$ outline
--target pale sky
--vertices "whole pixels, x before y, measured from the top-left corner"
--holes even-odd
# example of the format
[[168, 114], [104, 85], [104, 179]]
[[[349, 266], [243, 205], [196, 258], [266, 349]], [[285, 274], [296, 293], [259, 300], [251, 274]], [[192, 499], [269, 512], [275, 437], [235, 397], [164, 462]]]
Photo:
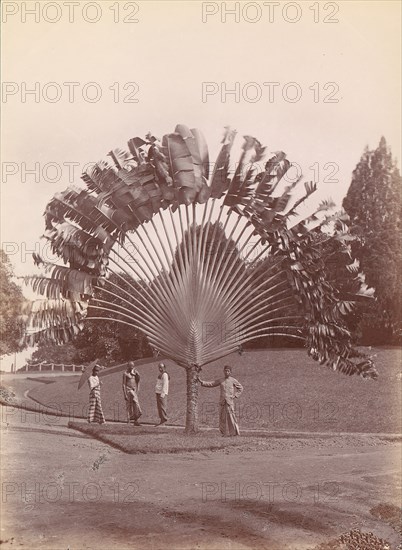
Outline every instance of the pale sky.
[[[124, 146], [130, 137], [143, 136], [150, 130], [157, 136], [173, 131], [177, 122], [199, 128], [207, 138], [212, 162], [216, 154], [224, 126], [230, 125], [239, 131], [239, 146], [243, 134], [253, 135], [273, 151], [282, 150], [302, 168], [306, 180], [318, 179], [321, 198], [331, 197], [340, 204], [351, 181], [351, 175], [366, 145], [375, 148], [384, 134], [399, 164], [401, 143], [400, 36], [401, 7], [398, 1], [350, 1], [345, 2], [292, 2], [281, 2], [271, 11], [266, 2], [226, 2], [227, 7], [237, 9], [237, 17], [222, 12], [222, 2], [107, 2], [80, 2], [72, 14], [67, 2], [40, 2], [36, 16], [23, 11], [34, 6], [34, 2], [3, 2], [2, 51], [3, 82], [1, 224], [1, 241], [19, 276], [35, 272], [30, 252], [38, 247], [43, 229], [43, 208], [55, 192], [65, 189], [73, 180], [78, 182], [84, 164], [98, 160], [113, 148]], [[36, 88], [39, 97], [24, 92]], [[203, 88], [217, 93], [202, 96]], [[91, 102], [96, 93], [101, 94], [99, 101]], [[227, 92], [237, 88], [239, 96]], [[36, 167], [38, 174], [27, 173]], [[292, 101], [300, 93], [300, 100]]]

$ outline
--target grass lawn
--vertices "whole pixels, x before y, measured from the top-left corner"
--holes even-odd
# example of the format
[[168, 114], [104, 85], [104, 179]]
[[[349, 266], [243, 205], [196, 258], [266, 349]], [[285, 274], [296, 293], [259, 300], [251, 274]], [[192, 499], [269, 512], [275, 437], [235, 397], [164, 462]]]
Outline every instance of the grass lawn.
[[69, 422], [69, 427], [80, 431], [107, 443], [130, 454], [145, 453], [170, 453], [191, 451], [218, 450], [230, 446], [239, 446], [247, 444], [248, 440], [253, 438], [236, 437], [224, 438], [217, 433], [201, 432], [195, 435], [187, 436], [182, 428], [169, 428], [137, 427], [117, 424], [99, 425], [86, 423], [82, 422]]
[[45, 377], [47, 376], [42, 376], [44, 377], [27, 377], [27, 381], [28, 380], [35, 382], [47, 384], [54, 383], [55, 379], [53, 375], [53, 377], [51, 376]]
[[[401, 349], [375, 349], [379, 377], [377, 381], [365, 380], [356, 376], [349, 377], [334, 372], [308, 358], [304, 350], [277, 350], [249, 351], [242, 356], [234, 355], [206, 366], [202, 373], [202, 378], [211, 380], [221, 376], [223, 365], [229, 363], [234, 367], [233, 375], [244, 385], [244, 392], [236, 404], [236, 410], [241, 429], [257, 429], [323, 432], [401, 433]], [[58, 377], [53, 384], [36, 384], [29, 395], [44, 405], [50, 406], [74, 418], [86, 417], [88, 402], [88, 389], [86, 385], [78, 391], [77, 387], [80, 376]], [[168, 363], [168, 371], [171, 377], [168, 402], [169, 424], [184, 425], [186, 402], [185, 371], [173, 363]], [[115, 373], [102, 378], [103, 384], [101, 392], [104, 412], [107, 420], [125, 421], [125, 403], [121, 389], [122, 373]], [[142, 423], [155, 423], [157, 419], [154, 390], [157, 368], [153, 366], [139, 367], [141, 377], [140, 400], [143, 411]], [[218, 427], [219, 388], [200, 388], [199, 401], [199, 419], [201, 427]]]
[[217, 430], [204, 430], [192, 435], [186, 435], [183, 428], [173, 427], [153, 427], [145, 426], [137, 427], [113, 423], [100, 425], [83, 421], [69, 421], [69, 427], [91, 436], [129, 454], [151, 453], [155, 454], [212, 451], [236, 452], [270, 450], [293, 450], [308, 447], [320, 448], [337, 447], [352, 447], [384, 445], [391, 445], [401, 440], [401, 437], [386, 436], [336, 435], [329, 434], [325, 435], [320, 434], [303, 437], [296, 435], [290, 437], [276, 433], [241, 431], [241, 437], [222, 437]]

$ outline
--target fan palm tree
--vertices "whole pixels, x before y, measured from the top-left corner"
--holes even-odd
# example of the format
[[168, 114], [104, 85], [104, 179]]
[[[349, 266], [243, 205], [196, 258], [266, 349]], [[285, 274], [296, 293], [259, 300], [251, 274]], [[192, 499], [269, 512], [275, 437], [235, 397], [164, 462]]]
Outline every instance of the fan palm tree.
[[226, 127], [220, 152], [211, 172], [206, 142], [200, 131], [180, 125], [160, 140], [149, 134], [144, 138], [129, 139], [127, 149], [115, 149], [82, 176], [85, 186], [71, 187], [55, 195], [46, 206], [44, 236], [64, 265], [47, 262], [36, 255], [34, 261], [43, 268], [42, 274], [26, 279], [45, 299], [33, 302], [27, 324], [27, 340], [32, 344], [46, 338], [61, 343], [70, 339], [79, 331], [88, 315], [88, 304], [102, 316], [143, 331], [155, 352], [173, 360], [185, 369], [187, 377], [187, 404], [186, 429], [190, 432], [197, 429], [197, 375], [204, 365], [241, 349], [244, 343], [262, 337], [284, 336], [304, 341], [310, 356], [337, 371], [369, 377], [377, 376], [372, 361], [352, 348], [350, 333], [342, 321], [356, 295], [363, 295], [363, 284], [351, 269], [352, 294], [339, 291], [328, 276], [322, 243], [334, 238], [348, 253], [349, 237], [344, 215], [327, 213], [335, 204], [325, 200], [305, 219], [300, 218], [296, 209], [317, 189], [312, 183], [289, 179], [290, 162], [282, 151], [270, 155], [257, 139], [245, 135], [239, 161], [234, 167], [231, 152], [236, 132]]

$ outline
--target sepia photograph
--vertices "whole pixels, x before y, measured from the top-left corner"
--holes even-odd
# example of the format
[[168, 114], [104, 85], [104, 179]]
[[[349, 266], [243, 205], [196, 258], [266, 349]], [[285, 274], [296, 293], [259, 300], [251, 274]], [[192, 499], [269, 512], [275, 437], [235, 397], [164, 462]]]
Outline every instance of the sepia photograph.
[[198, 0], [2, 0], [0, 303], [0, 430], [1, 474], [0, 549], [11, 550], [402, 550], [402, 354], [401, 1], [395, 0], [202, 1]]

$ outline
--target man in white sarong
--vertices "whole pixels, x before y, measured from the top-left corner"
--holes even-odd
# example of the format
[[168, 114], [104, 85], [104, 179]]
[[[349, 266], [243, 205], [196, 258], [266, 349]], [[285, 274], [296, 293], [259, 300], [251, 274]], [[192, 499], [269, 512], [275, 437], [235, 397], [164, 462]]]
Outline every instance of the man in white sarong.
[[138, 371], [136, 370], [134, 362], [130, 361], [128, 364], [126, 372], [123, 373], [123, 392], [126, 403], [127, 417], [127, 423], [133, 422], [136, 427], [141, 425], [138, 420], [142, 414], [138, 396], [140, 383], [140, 376]]
[[221, 434], [224, 436], [231, 436], [240, 435], [239, 428], [236, 418], [234, 408], [234, 399], [239, 397], [243, 391], [243, 387], [236, 379], [231, 376], [231, 367], [225, 365], [224, 370], [224, 378], [213, 381], [203, 381], [198, 377], [200, 384], [204, 387], [213, 387], [220, 386], [220, 420], [219, 425]]
[[166, 367], [164, 363], [159, 363], [158, 367], [159, 373], [156, 384], [155, 391], [156, 395], [157, 407], [159, 418], [159, 423], [155, 424], [155, 427], [161, 426], [166, 423], [168, 419], [167, 412], [167, 398], [169, 391], [169, 384], [170, 376], [166, 371]]

